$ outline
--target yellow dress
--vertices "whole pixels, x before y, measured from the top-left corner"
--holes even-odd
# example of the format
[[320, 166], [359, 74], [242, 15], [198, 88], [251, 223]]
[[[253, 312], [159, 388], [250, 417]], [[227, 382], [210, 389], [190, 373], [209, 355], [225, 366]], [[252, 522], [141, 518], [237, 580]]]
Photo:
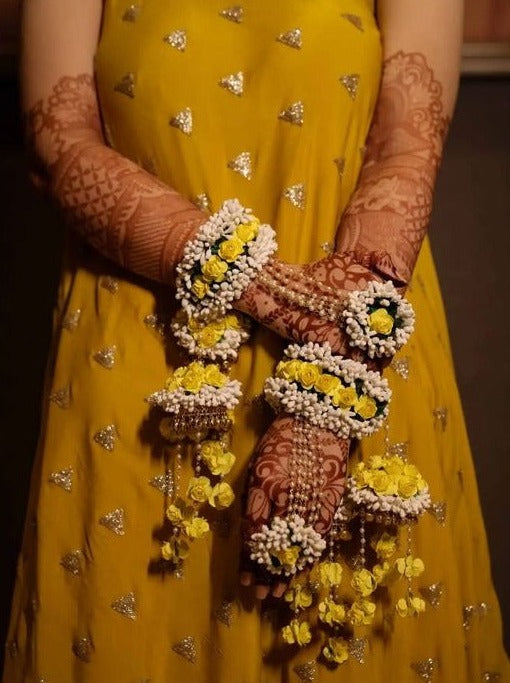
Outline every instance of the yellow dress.
[[[420, 618], [394, 618], [394, 602], [383, 605], [375, 626], [360, 633], [369, 638], [362, 664], [354, 656], [334, 671], [313, 663], [321, 648], [317, 641], [299, 651], [280, 642], [274, 602], [262, 606], [238, 583], [240, 505], [249, 456], [272, 416], [255, 398], [281, 354], [283, 342], [262, 328], [243, 349], [234, 373], [243, 383], [245, 399], [239, 409], [233, 438], [235, 503], [205, 540], [196, 541], [180, 577], [158, 571], [159, 534], [172, 482], [172, 464], [166, 457], [144, 398], [160, 387], [181, 356], [172, 340], [161, 335], [162, 321], [173, 305], [171, 292], [119, 269], [70, 236], [55, 315], [55, 332], [45, 397], [45, 409], [12, 610], [4, 683], [245, 683], [462, 681], [510, 681], [509, 666], [501, 644], [500, 612], [491, 581], [487, 546], [472, 463], [455, 379], [444, 312], [428, 241], [423, 245], [409, 294], [417, 315], [417, 331], [386, 373], [394, 392], [388, 432], [394, 450], [406, 450], [430, 483], [434, 506], [415, 531], [415, 553], [424, 559], [426, 570], [416, 583], [430, 605]], [[216, 0], [138, 0], [107, 0], [96, 62], [97, 82], [108, 142], [202, 206], [214, 212], [225, 198], [236, 197], [277, 230], [280, 256], [291, 262], [308, 262], [323, 256], [321, 245], [332, 240], [338, 220], [353, 191], [362, 162], [362, 150], [377, 96], [381, 61], [380, 39], [370, 0], [243, 0], [241, 8]], [[383, 433], [361, 442], [364, 454], [381, 452]], [[190, 464], [184, 463], [182, 481], [191, 475]]]

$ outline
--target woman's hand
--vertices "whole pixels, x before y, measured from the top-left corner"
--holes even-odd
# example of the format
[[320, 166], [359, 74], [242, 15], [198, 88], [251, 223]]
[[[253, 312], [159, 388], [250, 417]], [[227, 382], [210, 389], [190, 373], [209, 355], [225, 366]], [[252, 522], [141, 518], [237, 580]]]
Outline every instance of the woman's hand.
[[[296, 418], [288, 415], [282, 415], [277, 417], [259, 443], [253, 461], [248, 487], [245, 517], [243, 521], [244, 552], [243, 571], [240, 582], [246, 586], [256, 584], [255, 595], [260, 599], [264, 599], [271, 590], [274, 596], [281, 597], [286, 587], [286, 582], [268, 576], [265, 581], [261, 576], [260, 568], [249, 559], [250, 550], [246, 547], [246, 542], [254, 531], [258, 530], [275, 516], [284, 516], [289, 510], [289, 494], [292, 485], [296, 486], [291, 460], [295, 452], [296, 444]], [[316, 531], [323, 536], [327, 533], [331, 526], [335, 512], [340, 504], [344, 493], [349, 445], [350, 441], [338, 439], [332, 432], [310, 425], [310, 449], [314, 448], [319, 455], [320, 465], [319, 483], [316, 489], [311, 481], [306, 481], [307, 516], [313, 512], [312, 508], [316, 508], [316, 519], [313, 525]]]

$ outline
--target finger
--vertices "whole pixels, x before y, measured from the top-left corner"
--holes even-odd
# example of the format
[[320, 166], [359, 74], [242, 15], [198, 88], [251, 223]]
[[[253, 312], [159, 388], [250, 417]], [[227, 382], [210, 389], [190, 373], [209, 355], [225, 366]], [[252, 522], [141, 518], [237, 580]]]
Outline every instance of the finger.
[[257, 599], [262, 600], [266, 598], [269, 593], [270, 588], [266, 585], [257, 585], [255, 588], [255, 594], [257, 598]]
[[247, 571], [243, 571], [240, 576], [240, 581], [241, 585], [245, 586], [249, 586], [253, 584], [253, 575], [252, 573]]
[[272, 595], [277, 598], [281, 598], [285, 592], [287, 587], [286, 583], [280, 581], [280, 582], [276, 583], [272, 590]]

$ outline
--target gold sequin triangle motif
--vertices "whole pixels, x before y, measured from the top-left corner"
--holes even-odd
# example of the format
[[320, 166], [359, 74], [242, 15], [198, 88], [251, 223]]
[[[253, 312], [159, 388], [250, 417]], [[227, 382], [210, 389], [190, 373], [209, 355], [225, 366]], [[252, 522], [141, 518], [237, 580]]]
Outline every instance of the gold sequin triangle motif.
[[62, 323], [62, 327], [67, 330], [73, 332], [77, 327], [80, 319], [81, 313], [81, 309], [77, 309], [69, 312], [64, 318]]
[[150, 485], [165, 495], [169, 497], [173, 495], [174, 489], [174, 481], [171, 471], [161, 475], [158, 475], [149, 480], [149, 485]]
[[348, 643], [349, 655], [359, 663], [363, 665], [367, 644], [367, 638], [351, 638]]
[[219, 12], [220, 16], [235, 23], [241, 23], [243, 20], [244, 12], [242, 6], [238, 5], [233, 6], [224, 9]]
[[49, 482], [63, 489], [67, 492], [72, 492], [72, 482], [73, 470], [71, 467], [56, 471], [51, 473], [48, 478]]
[[447, 512], [446, 503], [445, 501], [441, 501], [430, 504], [428, 511], [438, 522], [442, 527], [446, 521], [446, 516]]
[[345, 165], [346, 163], [345, 158], [338, 157], [333, 160], [337, 168], [340, 178], [342, 177], [345, 170]]
[[243, 152], [227, 163], [228, 168], [229, 168], [248, 180], [250, 180], [252, 176], [252, 169], [251, 154], [248, 152]]
[[128, 22], [135, 22], [138, 18], [140, 14], [141, 9], [139, 5], [131, 4], [125, 11], [122, 17], [122, 20]]
[[357, 74], [348, 74], [340, 77], [339, 79], [341, 83], [344, 87], [352, 100], [354, 100], [356, 96], [359, 84], [360, 76]]
[[93, 647], [91, 640], [87, 637], [83, 637], [79, 638], [75, 638], [73, 642], [72, 649], [75, 656], [86, 663], [90, 662]]
[[436, 421], [440, 424], [442, 431], [445, 431], [447, 425], [448, 415], [448, 411], [446, 407], [440, 406], [441, 407], [434, 408], [432, 412], [433, 412], [433, 416]]
[[103, 276], [100, 281], [100, 286], [108, 291], [112, 294], [116, 294], [118, 290], [119, 286], [119, 282], [111, 276]]
[[302, 32], [300, 28], [296, 28], [280, 34], [276, 39], [279, 42], [289, 47], [296, 49], [302, 49]]
[[185, 51], [187, 44], [187, 34], [185, 30], [176, 30], [168, 34], [163, 37], [163, 41], [175, 49], [181, 52]]
[[486, 671], [482, 673], [482, 678], [481, 680], [485, 682], [498, 681], [501, 679], [501, 674], [498, 672], [494, 672]]
[[106, 369], [112, 369], [114, 366], [116, 358], [116, 346], [114, 345], [109, 347], [106, 347], [98, 351], [93, 354], [93, 359], [101, 366]]
[[172, 650], [179, 655], [183, 657], [191, 663], [196, 663], [197, 655], [197, 650], [195, 640], [192, 636], [187, 636], [173, 645]]
[[111, 603], [111, 608], [126, 617], [130, 619], [135, 620], [137, 615], [136, 612], [136, 602], [134, 593], [131, 592], [127, 594], [118, 598]]
[[125, 532], [124, 527], [124, 510], [121, 508], [117, 508], [111, 512], [106, 514], [99, 519], [99, 523], [114, 533], [118, 535], [124, 535]]
[[283, 195], [293, 206], [302, 210], [304, 209], [306, 198], [305, 191], [305, 187], [303, 183], [300, 183], [295, 185], [290, 186], [284, 190]]
[[231, 626], [233, 617], [233, 603], [229, 601], [225, 600], [214, 610], [214, 617], [219, 621], [225, 625], [229, 627]]
[[408, 454], [409, 441], [403, 441], [401, 442], [396, 442], [389, 445], [389, 451], [390, 455], [395, 455], [399, 457], [405, 459]]
[[206, 193], [201, 193], [197, 195], [192, 199], [193, 204], [203, 211], [209, 211], [211, 207], [210, 199]]
[[364, 31], [363, 22], [362, 24], [362, 19], [357, 15], [347, 13], [343, 13], [341, 16], [348, 21], [353, 25], [359, 30], [362, 32]]
[[193, 124], [192, 110], [188, 107], [183, 110], [179, 112], [173, 117], [169, 120], [169, 125], [178, 129], [185, 134], [189, 136], [192, 132]]
[[401, 358], [394, 358], [390, 364], [394, 371], [404, 379], [407, 380], [409, 376], [409, 371], [410, 363], [408, 357]]
[[278, 118], [282, 120], [290, 123], [295, 125], [302, 126], [304, 118], [304, 106], [301, 101], [297, 101], [289, 106], [285, 109], [279, 113]]
[[71, 393], [70, 387], [71, 386], [67, 385], [51, 393], [49, 397], [50, 401], [56, 404], [59, 408], [63, 409], [67, 409], [70, 405]]
[[110, 424], [96, 432], [93, 437], [94, 441], [103, 447], [106, 451], [113, 451], [115, 446], [115, 442], [118, 435], [117, 430], [114, 424]]
[[125, 95], [131, 98], [135, 98], [135, 78], [133, 72], [128, 72], [116, 83], [114, 87], [114, 91]]
[[296, 665], [293, 669], [301, 682], [305, 683], [314, 683], [317, 675], [317, 666], [315, 661], [311, 659], [311, 661]]
[[444, 587], [442, 583], [438, 582], [439, 583], [434, 583], [424, 587], [420, 588], [420, 592], [424, 599], [433, 607], [438, 607], [441, 601], [443, 593]]
[[419, 675], [421, 679], [425, 681], [432, 681], [434, 674], [438, 668], [438, 660], [434, 658], [428, 658], [421, 661], [413, 662], [411, 665], [412, 670]]
[[69, 573], [74, 576], [79, 576], [82, 572], [82, 559], [83, 555], [80, 550], [75, 550], [66, 554], [62, 557], [60, 561], [60, 565]]
[[219, 80], [218, 85], [233, 94], [237, 96], [242, 96], [244, 89], [244, 75], [242, 71], [238, 71], [240, 72], [230, 74], [224, 77]]

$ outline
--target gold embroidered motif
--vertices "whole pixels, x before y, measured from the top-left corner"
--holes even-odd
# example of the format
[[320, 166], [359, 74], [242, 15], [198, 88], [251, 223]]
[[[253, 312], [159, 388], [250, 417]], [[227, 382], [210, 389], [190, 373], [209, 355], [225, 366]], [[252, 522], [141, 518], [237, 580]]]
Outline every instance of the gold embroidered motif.
[[100, 445], [107, 451], [113, 451], [115, 446], [116, 439], [118, 435], [117, 430], [114, 424], [110, 424], [96, 432], [93, 437], [93, 440]]
[[243, 20], [243, 14], [244, 14], [242, 6], [237, 5], [235, 6], [229, 7], [219, 12], [220, 16], [235, 23], [241, 23]]
[[348, 74], [340, 77], [339, 79], [341, 83], [345, 88], [351, 99], [354, 100], [356, 96], [359, 84], [360, 77], [359, 74]]
[[62, 327], [67, 330], [72, 332], [77, 328], [81, 314], [81, 309], [77, 309], [70, 312], [64, 318], [62, 323]]
[[134, 22], [138, 19], [141, 9], [139, 5], [131, 4], [125, 11], [122, 17], [122, 20], [128, 22]]
[[348, 642], [348, 647], [350, 656], [356, 660], [359, 664], [364, 664], [364, 661], [367, 644], [367, 638], [351, 638]]
[[131, 98], [135, 98], [135, 78], [133, 72], [128, 72], [116, 83], [114, 87], [114, 91], [125, 95]]
[[194, 205], [198, 208], [203, 211], [210, 211], [211, 205], [209, 197], [206, 193], [202, 193], [195, 196], [192, 201]]
[[82, 571], [82, 561], [83, 555], [81, 550], [74, 550], [64, 555], [60, 560], [60, 564], [66, 571], [75, 576], [81, 575]]
[[91, 640], [87, 637], [82, 637], [80, 638], [75, 638], [73, 642], [72, 649], [73, 653], [81, 660], [86, 663], [90, 662], [93, 646]]
[[345, 165], [346, 163], [345, 158], [338, 157], [333, 160], [337, 168], [340, 177], [341, 179], [345, 170]]
[[334, 252], [334, 245], [330, 242], [322, 242], [320, 246], [322, 250], [326, 253], [330, 254]]
[[114, 533], [118, 535], [125, 535], [124, 522], [124, 512], [123, 508], [117, 508], [111, 512], [106, 514], [99, 519], [99, 523]]
[[197, 655], [197, 648], [195, 643], [195, 639], [191, 636], [187, 636], [173, 645], [172, 648], [173, 651], [184, 658], [191, 663], [196, 663]]
[[298, 183], [300, 184], [293, 185], [285, 189], [283, 193], [284, 198], [288, 199], [293, 206], [302, 210], [304, 209], [306, 198], [305, 191], [305, 187], [303, 183]]
[[176, 30], [168, 34], [163, 37], [163, 41], [175, 49], [179, 51], [184, 52], [186, 48], [187, 44], [187, 34], [185, 30]]
[[302, 49], [302, 32], [300, 28], [296, 28], [280, 34], [275, 40], [295, 49]]
[[445, 406], [441, 406], [433, 409], [432, 413], [434, 418], [440, 425], [443, 431], [445, 431], [447, 425], [448, 415], [448, 410]]
[[411, 663], [411, 667], [424, 681], [432, 681], [434, 674], [438, 668], [438, 660], [435, 658], [429, 658], [424, 660]]
[[420, 592], [424, 599], [433, 607], [438, 607], [441, 601], [443, 594], [444, 587], [442, 583], [438, 582], [439, 583], [434, 583], [424, 587], [420, 588]]
[[296, 665], [293, 669], [296, 674], [300, 680], [304, 683], [312, 683], [315, 681], [317, 673], [317, 666], [315, 661], [311, 659], [311, 661]]
[[11, 658], [15, 658], [18, 654], [18, 647], [16, 642], [12, 640], [12, 641], [7, 642], [6, 647], [8, 653]]
[[250, 152], [243, 152], [227, 163], [228, 168], [229, 168], [248, 180], [250, 180], [252, 176], [252, 167], [251, 156]]
[[136, 602], [134, 592], [131, 592], [127, 594], [118, 598], [111, 603], [111, 608], [126, 617], [130, 619], [135, 620], [137, 615], [136, 612]]
[[72, 479], [73, 471], [72, 466], [68, 468], [53, 472], [49, 475], [48, 480], [49, 482], [58, 486], [68, 492], [72, 492]]
[[465, 630], [469, 630], [472, 624], [473, 618], [476, 616], [482, 618], [486, 617], [490, 607], [486, 602], [481, 602], [476, 604], [466, 605], [462, 608], [463, 626]]
[[462, 469], [460, 469], [457, 471], [457, 475], [459, 482], [460, 485], [463, 489], [464, 485], [464, 474]]
[[343, 13], [341, 16], [351, 23], [353, 25], [359, 30], [362, 32], [364, 31], [363, 24], [361, 18], [357, 15], [347, 13]]
[[433, 502], [427, 512], [431, 513], [442, 527], [445, 524], [446, 520], [447, 507], [445, 501], [441, 501], [434, 503]]
[[117, 293], [119, 286], [119, 282], [111, 276], [102, 276], [100, 282], [100, 286], [108, 291], [112, 294]]
[[165, 474], [154, 476], [148, 483], [153, 487], [165, 495], [171, 497], [174, 492], [174, 481], [173, 476], [171, 472], [166, 472]]
[[93, 359], [101, 366], [106, 369], [113, 369], [115, 362], [116, 350], [116, 346], [112, 344], [112, 346], [104, 348], [98, 351], [93, 354]]
[[233, 615], [233, 603], [225, 599], [220, 605], [220, 606], [215, 609], [213, 614], [216, 619], [228, 627], [230, 627], [232, 623]]
[[289, 106], [285, 109], [279, 113], [278, 118], [285, 121], [295, 125], [302, 126], [304, 118], [304, 106], [301, 101], [297, 101]]
[[409, 443], [407, 440], [402, 442], [397, 442], [390, 444], [389, 449], [389, 454], [394, 455], [401, 457], [405, 460], [408, 454], [408, 449]]
[[67, 409], [70, 405], [71, 395], [70, 385], [66, 385], [66, 386], [51, 393], [49, 397], [49, 400], [55, 403], [59, 408], [63, 409]]
[[169, 120], [169, 125], [178, 129], [186, 135], [191, 135], [193, 126], [193, 120], [192, 113], [191, 109], [188, 107], [183, 110], [179, 112], [173, 117]]
[[410, 365], [408, 356], [401, 358], [394, 358], [390, 365], [396, 373], [400, 375], [403, 379], [407, 380], [409, 376], [409, 365]]
[[482, 681], [488, 682], [492, 681], [496, 681], [500, 680], [501, 676], [501, 674], [497, 672], [493, 672], [485, 671], [482, 675]]
[[228, 75], [222, 78], [218, 81], [218, 85], [223, 88], [235, 95], [240, 96], [244, 93], [244, 75], [242, 71]]
[[165, 323], [155, 314], [148, 314], [144, 317], [143, 321], [147, 327], [155, 330], [158, 334], [163, 335], [165, 334]]

